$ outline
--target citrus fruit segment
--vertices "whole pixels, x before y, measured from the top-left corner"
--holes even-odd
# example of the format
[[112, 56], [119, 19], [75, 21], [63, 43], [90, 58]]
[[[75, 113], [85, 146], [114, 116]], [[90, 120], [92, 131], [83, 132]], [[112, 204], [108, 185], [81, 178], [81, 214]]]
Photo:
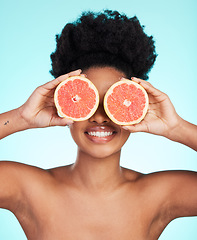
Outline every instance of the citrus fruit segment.
[[147, 112], [149, 102], [147, 93], [143, 87], [137, 83], [133, 81], [129, 80], [120, 80], [114, 84], [110, 87], [105, 95], [104, 100], [104, 108], [106, 112], [106, 113], [111, 120], [117, 124], [122, 125], [130, 125], [139, 123], [145, 116]]
[[61, 82], [57, 87], [55, 91], [54, 97], [54, 101], [59, 115], [66, 118], [71, 119], [75, 121], [83, 121], [91, 117], [95, 112], [98, 107], [99, 101], [99, 95], [97, 90], [93, 83], [88, 79], [82, 76], [72, 76]]

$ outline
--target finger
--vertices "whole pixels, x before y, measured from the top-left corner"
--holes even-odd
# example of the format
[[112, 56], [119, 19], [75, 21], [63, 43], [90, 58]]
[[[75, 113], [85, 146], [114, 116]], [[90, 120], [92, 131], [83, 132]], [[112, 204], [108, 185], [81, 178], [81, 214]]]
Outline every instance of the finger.
[[79, 69], [77, 70], [76, 70], [61, 76], [57, 78], [59, 82], [61, 82], [67, 78], [73, 76], [80, 75], [82, 71], [83, 70]]
[[59, 117], [59, 116], [55, 117], [54, 117], [51, 122], [50, 125], [51, 126], [65, 126], [69, 125], [69, 126], [73, 124], [75, 122], [73, 120]]
[[82, 76], [86, 78], [87, 78], [87, 75], [85, 74], [80, 74], [80, 76]]
[[147, 132], [148, 130], [146, 126], [147, 125], [140, 124], [139, 122], [139, 124], [124, 126], [122, 126], [123, 129], [128, 131], [132, 133], [139, 132]]
[[69, 77], [77, 75], [81, 75], [80, 74], [82, 70], [80, 69], [73, 71], [69, 73], [62, 75], [59, 77], [41, 86], [48, 90], [51, 90], [55, 88], [55, 86], [56, 88], [58, 84], [61, 83], [61, 82]]
[[132, 80], [133, 81], [141, 85], [147, 92], [149, 94], [153, 95], [155, 97], [160, 97], [163, 93], [164, 95], [164, 93], [154, 87], [148, 82], [144, 80], [137, 78], [133, 77], [131, 78]]

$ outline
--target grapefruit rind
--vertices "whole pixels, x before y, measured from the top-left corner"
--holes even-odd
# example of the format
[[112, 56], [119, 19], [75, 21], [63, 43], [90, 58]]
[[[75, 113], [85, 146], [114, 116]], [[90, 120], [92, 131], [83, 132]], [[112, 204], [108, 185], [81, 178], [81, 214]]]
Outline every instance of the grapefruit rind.
[[[97, 89], [93, 83], [88, 79], [86, 77], [80, 76], [72, 76], [62, 81], [56, 88], [54, 95], [54, 102], [57, 109], [58, 114], [60, 117], [70, 119], [74, 121], [83, 121], [88, 119], [94, 114], [98, 107], [99, 103], [99, 94]], [[96, 95], [95, 100], [96, 101], [93, 108], [91, 110], [85, 117], [80, 117], [76, 118], [65, 114], [64, 112], [63, 114], [62, 108], [59, 104], [58, 97], [58, 93], [59, 89], [67, 83], [67, 82], [77, 80], [75, 79], [79, 79], [88, 83], [88, 87], [92, 89]], [[88, 88], [87, 90], [87, 95], [88, 93]]]
[[[130, 80], [124, 79], [126, 80], [121, 80], [113, 84], [108, 90], [105, 95], [104, 100], [104, 108], [106, 113], [111, 120], [115, 123], [119, 125], [131, 125], [136, 124], [142, 121], [144, 118], [148, 110], [149, 101], [147, 92], [146, 91], [141, 85], [131, 80]], [[145, 99], [145, 106], [144, 106], [142, 115], [137, 119], [132, 121], [119, 121], [113, 116], [108, 108], [108, 105], [107, 100], [109, 96], [113, 93], [115, 87], [119, 86], [120, 85], [122, 84], [125, 83], [129, 85], [133, 85], [132, 84], [138, 88], [143, 92]], [[125, 99], [125, 105], [127, 102], [126, 101]]]

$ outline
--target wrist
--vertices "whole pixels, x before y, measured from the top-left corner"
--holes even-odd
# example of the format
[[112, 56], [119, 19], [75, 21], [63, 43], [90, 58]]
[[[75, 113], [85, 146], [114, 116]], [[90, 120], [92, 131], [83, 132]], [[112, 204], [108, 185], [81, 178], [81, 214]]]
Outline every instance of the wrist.
[[176, 126], [171, 132], [170, 136], [168, 138], [176, 142], [182, 143], [183, 144], [197, 151], [197, 126], [181, 118], [180, 118], [178, 123]]
[[171, 140], [177, 142], [179, 142], [181, 137], [182, 137], [182, 133], [184, 130], [184, 128], [185, 120], [181, 118], [181, 117], [177, 115], [176, 121], [175, 119], [174, 122], [170, 128], [169, 127], [168, 133], [164, 136]]
[[0, 130], [0, 139], [1, 139], [16, 132], [18, 132], [27, 129], [28, 127], [27, 123], [22, 119], [20, 114], [19, 109], [15, 109], [4, 113], [0, 115], [0, 123], [1, 121]]
[[23, 106], [20, 107], [14, 110], [15, 112], [16, 122], [17, 120], [18, 125], [21, 130], [24, 130], [32, 128], [28, 120], [25, 116], [23, 109]]
[[14, 110], [18, 111], [17, 112], [18, 121], [20, 121], [20, 125], [23, 131], [24, 130], [34, 128], [36, 127], [33, 124], [32, 118], [30, 117], [32, 112], [29, 111], [29, 108], [25, 107], [23, 105], [18, 108]]

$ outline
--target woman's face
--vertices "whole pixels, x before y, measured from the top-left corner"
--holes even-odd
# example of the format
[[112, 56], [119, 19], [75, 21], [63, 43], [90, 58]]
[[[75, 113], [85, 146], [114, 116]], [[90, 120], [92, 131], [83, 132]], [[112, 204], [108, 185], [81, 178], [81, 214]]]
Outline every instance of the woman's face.
[[118, 125], [112, 122], [105, 113], [103, 105], [103, 101], [105, 94], [111, 85], [120, 80], [120, 76], [121, 77], [125, 75], [123, 73], [111, 67], [99, 67], [95, 68], [90, 68], [82, 73], [86, 74], [88, 79], [91, 80], [98, 90], [100, 99], [100, 103], [98, 108], [92, 117], [87, 120], [78, 122], [74, 122], [70, 128], [71, 133], [74, 140], [78, 146], [79, 150], [95, 158], [104, 158], [109, 156], [120, 151], [122, 147], [128, 138], [130, 134], [129, 132], [123, 129]]

